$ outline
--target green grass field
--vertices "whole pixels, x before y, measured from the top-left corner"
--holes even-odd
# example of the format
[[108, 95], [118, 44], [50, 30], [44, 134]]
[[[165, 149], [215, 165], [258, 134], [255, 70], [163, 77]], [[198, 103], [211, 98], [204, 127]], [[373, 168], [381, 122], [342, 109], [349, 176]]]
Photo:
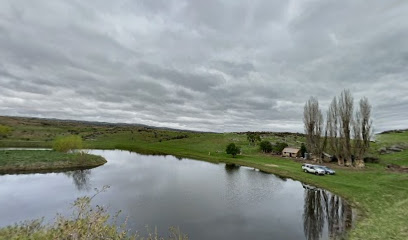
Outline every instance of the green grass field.
[[70, 169], [78, 169], [91, 168], [103, 165], [107, 161], [102, 157], [88, 154], [70, 153], [64, 153], [47, 150], [35, 150], [37, 151], [27, 150], [12, 151], [6, 150], [0, 150], [0, 174], [12, 174], [22, 172], [43, 172], [60, 171]]
[[[349, 234], [349, 239], [408, 239], [408, 174], [388, 171], [385, 164], [391, 163], [403, 165], [408, 165], [408, 150], [399, 153], [380, 155], [380, 164], [367, 164], [366, 169], [358, 169], [332, 166], [336, 169], [336, 175], [321, 177], [301, 172], [301, 162], [276, 156], [259, 153], [258, 147], [249, 145], [245, 134], [231, 133], [220, 134], [165, 130], [133, 126], [96, 125], [80, 123], [71, 123], [43, 120], [0, 117], [0, 124], [11, 126], [14, 130], [9, 136], [0, 140], [0, 146], [26, 146], [45, 147], [50, 145], [50, 139], [60, 135], [77, 134], [83, 137], [87, 148], [112, 149], [116, 148], [150, 154], [171, 154], [179, 157], [192, 158], [205, 161], [235, 163], [261, 169], [261, 170], [287, 177], [325, 188], [348, 199], [359, 211], [358, 221]], [[408, 132], [379, 135], [370, 153], [376, 156], [376, 149], [383, 146], [408, 143]], [[301, 134], [290, 134], [264, 133], [260, 137], [273, 141], [285, 141], [291, 146], [299, 146], [305, 140]], [[232, 141], [242, 149], [242, 154], [234, 158], [225, 153], [225, 146]]]

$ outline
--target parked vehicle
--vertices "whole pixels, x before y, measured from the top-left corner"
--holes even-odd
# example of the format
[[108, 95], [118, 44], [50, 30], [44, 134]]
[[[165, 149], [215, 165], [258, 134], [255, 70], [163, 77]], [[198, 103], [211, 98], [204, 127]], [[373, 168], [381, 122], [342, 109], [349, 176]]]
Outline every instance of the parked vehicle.
[[325, 175], [326, 174], [334, 175], [335, 173], [336, 172], [332, 169], [328, 167], [324, 166], [316, 166], [324, 170], [325, 171]]
[[312, 173], [316, 175], [323, 175], [325, 174], [325, 170], [322, 169], [315, 166], [316, 165], [308, 164], [303, 164], [302, 166], [302, 170], [303, 169], [305, 173]]

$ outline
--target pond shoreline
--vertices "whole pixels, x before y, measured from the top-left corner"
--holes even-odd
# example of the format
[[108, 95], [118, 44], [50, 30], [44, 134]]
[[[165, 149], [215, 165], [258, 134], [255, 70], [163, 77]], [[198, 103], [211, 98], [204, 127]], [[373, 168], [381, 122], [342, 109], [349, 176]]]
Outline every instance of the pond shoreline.
[[[118, 209], [131, 216], [130, 229], [140, 229], [147, 224], [158, 224], [158, 229], [165, 229], [172, 224], [177, 224], [194, 239], [210, 239], [196, 236], [235, 236], [239, 239], [247, 239], [242, 237], [256, 236], [260, 239], [268, 239], [268, 236], [276, 236], [280, 239], [329, 239], [328, 235], [344, 236], [351, 227], [355, 216], [355, 211], [344, 199], [325, 190], [307, 186], [300, 182], [266, 173], [252, 167], [241, 166], [230, 164], [219, 164], [193, 159], [182, 159], [171, 156], [153, 156], [145, 155], [119, 150], [92, 150], [88, 153], [104, 156], [110, 162], [102, 167], [83, 172], [79, 171], [61, 174], [33, 174], [25, 176], [4, 176], [9, 183], [9, 190], [2, 193], [6, 195], [16, 190], [16, 198], [29, 199], [31, 189], [35, 192], [43, 192], [40, 197], [33, 196], [30, 201], [38, 205], [26, 205], [34, 210], [30, 213], [20, 212], [20, 216], [3, 222], [10, 222], [28, 218], [44, 211], [52, 212], [69, 196], [82, 195], [84, 190], [107, 185], [114, 186], [95, 204], [112, 206], [115, 213]], [[59, 198], [54, 200], [45, 186], [51, 183]], [[203, 224], [214, 231], [209, 234], [201, 228]], [[10, 203], [10, 207], [18, 208], [22, 204], [27, 204], [23, 201], [16, 205]], [[164, 213], [155, 211], [155, 209], [170, 209]], [[41, 203], [44, 198], [49, 199], [49, 204]], [[45, 214], [46, 219], [51, 219], [52, 214]], [[242, 224], [253, 227], [242, 229]], [[197, 189], [197, 184], [206, 184]], [[322, 202], [313, 200], [317, 198], [322, 199]], [[335, 228], [333, 222], [338, 222]], [[314, 209], [320, 209], [317, 213]]]
[[[306, 180], [291, 172], [287, 171], [281, 171], [277, 165], [272, 165], [249, 162], [247, 162], [238, 158], [222, 159], [218, 159], [215, 161], [210, 157], [203, 156], [199, 155], [189, 154], [173, 154], [155, 150], [144, 149], [140, 152], [136, 150], [140, 149], [133, 150], [128, 148], [119, 148], [112, 149], [98, 149], [101, 150], [119, 150], [132, 152], [145, 155], [150, 155], [173, 156], [180, 159], [185, 158], [212, 163], [216, 163], [235, 164], [235, 165], [253, 168], [265, 173], [272, 174], [284, 178], [288, 178], [292, 180], [301, 182], [306, 184], [310, 184], [317, 188], [329, 191], [341, 197], [354, 209], [356, 213], [352, 228], [345, 233], [346, 240], [349, 232], [355, 229], [356, 224], [361, 221], [367, 217], [366, 210], [355, 202], [349, 196], [345, 195], [340, 191], [336, 189], [327, 187], [320, 183], [315, 181]], [[303, 170], [299, 173], [303, 174]], [[318, 177], [323, 177], [321, 176], [315, 176]]]
[[17, 174], [61, 172], [67, 171], [88, 169], [100, 166], [108, 162], [103, 157], [89, 154], [75, 153], [62, 153], [48, 150], [30, 149], [32, 150], [23, 149], [19, 150], [17, 149], [9, 150], [11, 149], [0, 150], [0, 175], [13, 174]]

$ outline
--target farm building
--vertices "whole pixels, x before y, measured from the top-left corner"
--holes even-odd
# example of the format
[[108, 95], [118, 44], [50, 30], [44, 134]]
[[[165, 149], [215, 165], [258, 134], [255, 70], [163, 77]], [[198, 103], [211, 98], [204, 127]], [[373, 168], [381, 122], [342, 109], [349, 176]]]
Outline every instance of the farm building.
[[333, 156], [332, 156], [329, 154], [325, 152], [323, 152], [322, 155], [322, 159], [327, 162], [333, 161], [332, 160]]
[[300, 155], [301, 153], [299, 148], [294, 148], [286, 147], [288, 148], [284, 148], [282, 152], [282, 156], [287, 157], [300, 157]]

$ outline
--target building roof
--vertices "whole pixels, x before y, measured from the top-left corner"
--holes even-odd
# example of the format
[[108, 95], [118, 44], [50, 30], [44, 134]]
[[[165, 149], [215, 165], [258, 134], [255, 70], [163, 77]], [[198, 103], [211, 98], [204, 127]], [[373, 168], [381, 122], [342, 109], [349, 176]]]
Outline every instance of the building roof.
[[282, 152], [292, 153], [296, 153], [295, 154], [299, 152], [301, 150], [299, 148], [295, 148], [287, 147], [288, 148], [284, 148]]
[[325, 152], [323, 152], [323, 155], [329, 158], [333, 157], [329, 154]]

